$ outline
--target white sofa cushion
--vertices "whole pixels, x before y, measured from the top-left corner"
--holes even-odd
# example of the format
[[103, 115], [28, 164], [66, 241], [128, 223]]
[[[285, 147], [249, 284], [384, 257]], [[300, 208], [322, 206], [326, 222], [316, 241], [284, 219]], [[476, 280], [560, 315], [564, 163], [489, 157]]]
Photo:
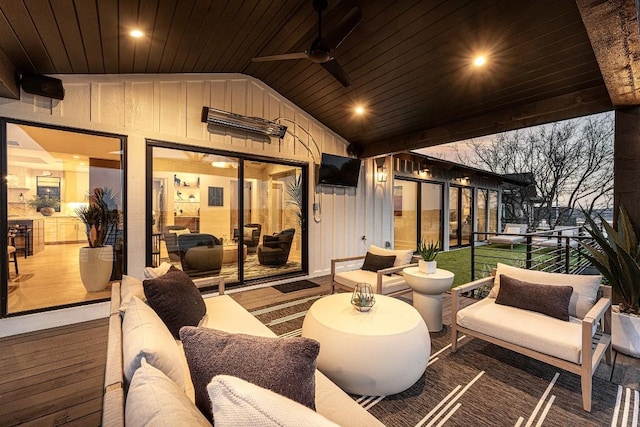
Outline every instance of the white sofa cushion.
[[498, 295], [500, 282], [500, 275], [504, 274], [515, 279], [527, 282], [545, 285], [556, 285], [569, 286], [573, 287], [573, 292], [569, 306], [569, 315], [581, 319], [583, 319], [587, 312], [594, 306], [601, 281], [601, 276], [597, 275], [578, 275], [554, 273], [524, 269], [507, 265], [498, 262], [494, 285], [488, 296], [490, 298], [494, 298]]
[[179, 387], [161, 371], [148, 364], [143, 357], [140, 368], [136, 370], [131, 382], [127, 395], [127, 403], [125, 407], [125, 422], [128, 427], [156, 426], [169, 427], [182, 425], [189, 426], [211, 426], [194, 404], [187, 397]]
[[155, 312], [137, 297], [133, 297], [125, 313], [122, 326], [123, 336], [123, 369], [126, 380], [130, 382], [135, 372], [140, 366], [143, 356], [148, 363], [160, 370], [177, 384], [183, 391], [185, 386], [182, 358], [178, 346], [165, 325]]
[[389, 256], [392, 255], [396, 256], [396, 259], [393, 266], [400, 266], [409, 264], [411, 262], [413, 255], [413, 250], [393, 250], [381, 248], [374, 245], [370, 245], [369, 252], [375, 255]]
[[508, 306], [496, 304], [495, 299], [486, 298], [457, 312], [457, 321], [458, 325], [495, 338], [575, 363], [581, 363], [581, 321], [572, 317], [568, 323], [536, 312], [524, 310]]
[[151, 279], [159, 277], [167, 273], [171, 266], [173, 265], [167, 262], [163, 262], [157, 267], [146, 267], [144, 270], [144, 279]]
[[211, 401], [216, 427], [255, 426], [281, 426], [336, 427], [337, 425], [310, 409], [294, 401], [267, 389], [263, 388], [234, 376], [224, 375], [216, 375], [206, 387]]
[[[364, 270], [354, 270], [336, 273], [334, 278], [335, 282], [353, 289], [357, 283], [368, 283], [375, 289], [377, 281], [377, 274], [378, 273]], [[403, 276], [393, 274], [391, 275], [382, 275], [382, 294], [386, 294], [409, 288]]]
[[120, 291], [121, 295], [121, 303], [119, 309], [121, 313], [125, 312], [133, 296], [139, 297], [138, 298], [143, 301], [146, 301], [146, 297], [144, 293], [144, 290], [142, 281], [136, 278], [127, 275], [123, 275], [121, 281], [121, 287]]

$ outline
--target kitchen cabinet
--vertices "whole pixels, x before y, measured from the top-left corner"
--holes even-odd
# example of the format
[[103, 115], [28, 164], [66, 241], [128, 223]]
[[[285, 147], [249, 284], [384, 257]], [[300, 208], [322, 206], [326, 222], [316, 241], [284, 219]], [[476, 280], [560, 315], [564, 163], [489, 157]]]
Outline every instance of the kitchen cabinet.
[[86, 239], [85, 226], [77, 217], [72, 217], [49, 217], [45, 219], [45, 243], [51, 244], [62, 243], [71, 243], [82, 242]]

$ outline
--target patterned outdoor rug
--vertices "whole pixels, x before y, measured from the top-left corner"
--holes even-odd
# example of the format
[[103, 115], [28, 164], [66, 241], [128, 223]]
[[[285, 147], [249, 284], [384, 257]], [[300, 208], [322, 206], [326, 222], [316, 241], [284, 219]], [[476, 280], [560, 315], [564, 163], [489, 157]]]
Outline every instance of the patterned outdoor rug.
[[[401, 393], [388, 396], [351, 396], [361, 405], [387, 426], [531, 426], [637, 426], [640, 398], [638, 392], [598, 378], [594, 378], [592, 412], [583, 411], [579, 377], [541, 362], [477, 339], [461, 338], [457, 353], [450, 352], [449, 328], [445, 327], [441, 333], [431, 333], [432, 347], [429, 363], [424, 375], [409, 389]], [[306, 311], [321, 295], [252, 311], [254, 315], [280, 337], [299, 336]]]

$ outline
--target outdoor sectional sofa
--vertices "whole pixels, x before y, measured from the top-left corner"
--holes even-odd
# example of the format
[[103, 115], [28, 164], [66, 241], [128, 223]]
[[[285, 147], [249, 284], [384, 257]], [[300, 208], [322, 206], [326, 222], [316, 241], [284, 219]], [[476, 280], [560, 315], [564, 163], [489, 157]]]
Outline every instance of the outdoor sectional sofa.
[[[130, 416], [141, 410], [141, 405], [149, 405], [147, 398], [138, 401], [140, 394], [127, 396], [128, 385], [123, 367], [123, 348], [127, 349], [127, 334], [123, 335], [123, 323], [120, 312], [121, 306], [120, 283], [114, 283], [112, 288], [111, 311], [109, 321], [109, 330], [103, 404], [103, 426], [123, 426]], [[342, 426], [379, 426], [383, 425], [324, 375], [316, 369], [315, 374], [315, 402], [316, 412], [332, 422]], [[207, 311], [202, 326], [232, 333], [248, 334], [263, 337], [275, 337], [275, 334], [229, 296], [224, 294], [224, 285], [221, 281], [220, 295], [204, 299]], [[196, 412], [192, 382], [181, 342], [176, 341], [169, 344], [176, 346], [182, 355], [185, 389], [184, 393], [188, 398], [188, 403]], [[178, 400], [186, 401], [183, 395], [178, 399], [166, 395], [165, 404], [158, 411], [175, 414], [180, 412]], [[148, 424], [133, 417], [134, 421], [126, 425]], [[146, 407], [145, 412], [155, 409]], [[140, 349], [148, 354], [150, 350]], [[124, 358], [126, 366], [126, 354]]]
[[[456, 351], [459, 333], [484, 340], [576, 374], [580, 376], [584, 411], [591, 412], [592, 376], [603, 357], [611, 365], [611, 287], [600, 285], [600, 276], [573, 275], [527, 270], [499, 263], [494, 277], [484, 278], [452, 289], [452, 320], [451, 335], [452, 351]], [[490, 294], [485, 299], [459, 310], [459, 295], [486, 286], [493, 286]], [[565, 294], [564, 300], [558, 296], [561, 291]], [[563, 316], [553, 317], [563, 310]], [[560, 300], [566, 305], [560, 309]]]

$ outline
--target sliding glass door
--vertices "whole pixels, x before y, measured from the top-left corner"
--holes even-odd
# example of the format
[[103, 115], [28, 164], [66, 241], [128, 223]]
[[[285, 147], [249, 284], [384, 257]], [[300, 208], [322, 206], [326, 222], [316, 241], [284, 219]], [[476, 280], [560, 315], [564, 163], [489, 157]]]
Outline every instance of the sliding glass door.
[[261, 160], [172, 144], [149, 142], [148, 153], [152, 170], [150, 180], [151, 202], [150, 213], [152, 220], [149, 264], [156, 265], [162, 262], [169, 262], [195, 278], [222, 276], [229, 286], [255, 279], [262, 279], [303, 271], [303, 227], [306, 216], [306, 168], [268, 160]]
[[[2, 194], [2, 227], [0, 249], [3, 266], [1, 270], [2, 282], [2, 315], [29, 312], [108, 299], [110, 295], [109, 282], [119, 280], [125, 271], [125, 220], [124, 137], [94, 133], [75, 129], [57, 128], [37, 124], [2, 121], [0, 134], [5, 136], [0, 153], [7, 191]], [[84, 249], [88, 245], [87, 228], [78, 216], [78, 210], [88, 208], [90, 201], [88, 195], [96, 189], [102, 189], [112, 195], [110, 209], [116, 212], [119, 220], [105, 242], [110, 254], [101, 254], [105, 277], [97, 284], [85, 274], [81, 275], [81, 266], [88, 258]], [[88, 267], [92, 272], [98, 268]]]
[[470, 244], [472, 234], [473, 200], [473, 193], [472, 188], [451, 186], [449, 190], [449, 246], [452, 247], [466, 246]]

